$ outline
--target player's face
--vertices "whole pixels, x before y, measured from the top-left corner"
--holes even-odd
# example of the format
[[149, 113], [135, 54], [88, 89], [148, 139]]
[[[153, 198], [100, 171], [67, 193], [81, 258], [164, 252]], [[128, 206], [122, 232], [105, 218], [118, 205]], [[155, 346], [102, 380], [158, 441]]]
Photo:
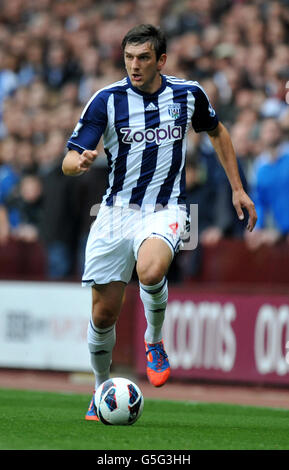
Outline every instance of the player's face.
[[154, 93], [161, 87], [161, 81], [160, 72], [165, 64], [166, 60], [166, 54], [162, 54], [160, 58], [157, 61], [155, 51], [150, 41], [143, 44], [127, 44], [124, 51], [124, 57], [126, 69], [133, 86], [147, 93]]

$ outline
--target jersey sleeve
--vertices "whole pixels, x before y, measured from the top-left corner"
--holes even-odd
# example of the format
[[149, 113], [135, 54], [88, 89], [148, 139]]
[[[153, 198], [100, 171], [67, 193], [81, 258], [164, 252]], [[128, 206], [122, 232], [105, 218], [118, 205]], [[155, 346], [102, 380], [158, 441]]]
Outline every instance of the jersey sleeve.
[[67, 147], [81, 153], [85, 150], [94, 150], [96, 147], [107, 125], [107, 99], [104, 93], [98, 93], [87, 104], [74, 130], [67, 143]]
[[195, 98], [194, 108], [194, 112], [191, 120], [193, 128], [197, 133], [204, 131], [209, 131], [214, 130], [217, 126], [219, 121], [217, 115], [210, 102], [204, 90], [199, 86], [195, 86], [192, 92]]

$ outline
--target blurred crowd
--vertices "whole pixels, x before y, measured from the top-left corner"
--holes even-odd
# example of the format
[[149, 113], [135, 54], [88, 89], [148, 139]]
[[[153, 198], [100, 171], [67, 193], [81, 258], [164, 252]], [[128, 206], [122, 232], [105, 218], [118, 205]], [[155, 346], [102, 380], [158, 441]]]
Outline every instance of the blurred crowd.
[[2, 0], [0, 12], [0, 245], [4, 245], [12, 239], [20, 239], [28, 243], [38, 240], [44, 245], [47, 255], [47, 276], [52, 279], [60, 279], [82, 271], [83, 249], [91, 222], [90, 207], [100, 201], [105, 190], [107, 174], [106, 160], [100, 143], [99, 156], [91, 172], [78, 178], [62, 176], [61, 166], [67, 140], [79, 118], [84, 105], [95, 91], [123, 77], [125, 73], [120, 42], [130, 28], [139, 23], [150, 23], [161, 26], [168, 36], [168, 60], [164, 73], [198, 81], [205, 89], [220, 119], [229, 129], [237, 155], [240, 171], [245, 187], [256, 204], [258, 219], [256, 230], [251, 234], [246, 233], [245, 225], [238, 220], [231, 203], [231, 191], [226, 177], [215, 156], [207, 135], [189, 132], [187, 156], [187, 182], [188, 204], [198, 204], [199, 220], [199, 248], [186, 258], [183, 276], [191, 276], [199, 267], [200, 247], [217, 243], [224, 237], [243, 238], [251, 250], [289, 238], [289, 46], [289, 0], [218, 0], [108, 0]]

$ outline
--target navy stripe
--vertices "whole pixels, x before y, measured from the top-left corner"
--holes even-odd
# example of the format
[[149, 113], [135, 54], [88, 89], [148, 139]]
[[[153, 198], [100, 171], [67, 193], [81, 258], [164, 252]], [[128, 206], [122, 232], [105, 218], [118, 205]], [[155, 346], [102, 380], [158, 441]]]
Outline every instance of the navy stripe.
[[178, 204], [186, 204], [186, 170], [185, 165], [184, 165], [182, 170], [180, 182], [180, 194], [178, 197]]
[[[139, 177], [137, 181], [137, 185], [132, 189], [131, 197], [129, 203], [134, 204], [141, 206], [146, 190], [152, 179], [156, 168], [158, 151], [158, 147], [155, 142], [146, 142], [146, 146], [144, 152], [143, 150], [141, 168]], [[150, 97], [144, 96], [143, 99], [145, 119], [145, 130], [150, 129], [158, 128], [160, 125], [160, 119], [158, 105], [158, 98], [151, 99]], [[158, 108], [154, 111], [145, 111], [146, 107], [151, 103], [153, 103]]]
[[157, 235], [165, 239], [171, 246], [173, 251], [175, 251], [175, 248], [171, 242], [167, 237], [162, 234], [156, 233], [157, 232], [152, 232], [151, 235]]
[[174, 103], [181, 103], [181, 112], [179, 117], [175, 121], [175, 126], [181, 126], [182, 130], [182, 139], [177, 140], [174, 142], [173, 149], [171, 165], [168, 174], [161, 187], [157, 197], [156, 204], [160, 204], [164, 207], [167, 206], [169, 200], [171, 195], [176, 178], [181, 167], [182, 161], [182, 145], [185, 134], [187, 122], [187, 91], [182, 87], [178, 86], [170, 85], [173, 90], [173, 99]]
[[158, 288], [154, 290], [149, 290], [144, 288], [143, 285], [140, 286], [142, 290], [144, 290], [146, 293], [153, 294], [159, 293], [163, 288], [167, 281], [166, 276], [161, 286]]
[[108, 333], [114, 329], [114, 325], [113, 324], [112, 328], [106, 331], [100, 331], [97, 329], [96, 328], [90, 319], [90, 325], [94, 332], [98, 334], [103, 334]]
[[119, 146], [118, 150], [118, 154], [115, 163], [114, 174], [114, 178], [110, 193], [106, 200], [106, 205], [113, 205], [113, 199], [117, 194], [118, 192], [122, 190], [125, 178], [126, 172], [126, 168], [127, 158], [131, 145], [123, 142], [123, 135], [120, 131], [120, 129], [125, 127], [129, 127], [129, 116], [128, 97], [126, 92], [115, 92], [114, 95], [115, 121], [115, 129], [117, 133]]
[[174, 252], [175, 251], [176, 254], [179, 247], [180, 243], [181, 245], [182, 240], [183, 239], [179, 238], [176, 244], [175, 248]]
[[112, 155], [109, 150], [108, 148], [104, 148], [104, 151], [107, 157], [108, 167], [108, 173], [110, 174], [112, 170]]
[[175, 250], [179, 247], [178, 246], [182, 240], [181, 239], [180, 237], [176, 243], [176, 246], [174, 247], [170, 240], [165, 236], [164, 235], [153, 232], [152, 235], [158, 235], [163, 238], [169, 243], [175, 253], [177, 251]]

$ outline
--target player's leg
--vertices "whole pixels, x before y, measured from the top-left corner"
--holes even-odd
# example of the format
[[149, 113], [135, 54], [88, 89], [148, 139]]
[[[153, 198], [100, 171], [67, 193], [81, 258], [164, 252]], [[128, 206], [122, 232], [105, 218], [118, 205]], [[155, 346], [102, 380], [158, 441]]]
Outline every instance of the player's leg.
[[126, 284], [119, 281], [103, 285], [95, 285], [92, 289], [92, 313], [88, 328], [87, 334], [88, 346], [90, 354], [91, 363], [95, 376], [95, 387], [97, 388], [101, 383], [109, 378], [110, 368], [113, 348], [115, 344], [115, 325], [121, 309], [124, 291]]
[[140, 288], [140, 296], [143, 302], [147, 321], [147, 328], [145, 334], [145, 340], [150, 343], [154, 343], [160, 341], [162, 337], [161, 329], [163, 324], [165, 311], [167, 303], [168, 289], [166, 275], [172, 260], [172, 252], [166, 243], [161, 238], [149, 238], [144, 241], [139, 249], [136, 270], [138, 275]]
[[[87, 335], [88, 347], [90, 355], [90, 360], [95, 378], [95, 391], [99, 385], [109, 378], [112, 355], [113, 348], [115, 344], [115, 325], [120, 312], [126, 283], [119, 281], [101, 285], [95, 285], [92, 289], [92, 314], [88, 326]], [[86, 420], [98, 420], [96, 414], [93, 402], [93, 399], [90, 404], [89, 409], [86, 415]]]
[[92, 313], [87, 334], [91, 363], [95, 376], [95, 388], [109, 377], [112, 353], [115, 342], [115, 324], [120, 313], [125, 287], [130, 280], [135, 264], [135, 258], [133, 250], [133, 240], [123, 236], [123, 232], [126, 227], [130, 228], [130, 214], [118, 207], [101, 206], [97, 218], [91, 228], [86, 247], [85, 262], [85, 267], [82, 281], [83, 285], [92, 287]]
[[166, 276], [173, 257], [172, 251], [165, 241], [159, 238], [150, 237], [143, 242], [139, 249], [138, 254], [136, 269], [139, 278], [140, 296], [143, 303], [147, 325], [145, 333], [145, 343], [147, 358], [147, 371], [148, 377], [151, 383], [156, 386], [160, 386], [164, 384], [170, 375], [170, 369], [168, 359], [163, 347], [162, 336], [162, 328], [164, 320], [168, 297], [168, 286]]

